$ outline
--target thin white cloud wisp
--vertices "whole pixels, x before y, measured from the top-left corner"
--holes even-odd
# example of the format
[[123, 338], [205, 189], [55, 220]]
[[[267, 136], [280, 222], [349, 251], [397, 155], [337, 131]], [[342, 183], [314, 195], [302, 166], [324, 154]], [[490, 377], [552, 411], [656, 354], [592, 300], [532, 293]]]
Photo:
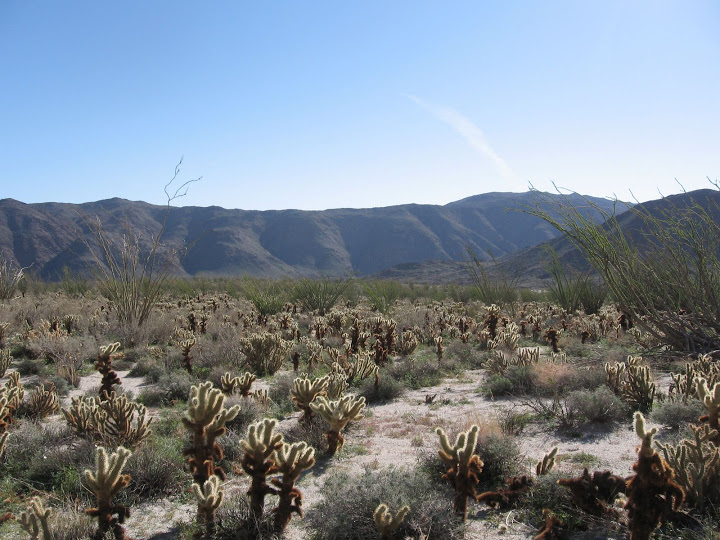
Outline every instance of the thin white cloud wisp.
[[428, 103], [414, 95], [406, 94], [410, 99], [419, 106], [429, 112], [438, 119], [448, 125], [455, 131], [463, 137], [469, 146], [473, 148], [492, 161], [499, 172], [506, 178], [516, 178], [512, 170], [507, 164], [494, 150], [487, 141], [483, 132], [469, 119], [450, 107], [441, 106]]

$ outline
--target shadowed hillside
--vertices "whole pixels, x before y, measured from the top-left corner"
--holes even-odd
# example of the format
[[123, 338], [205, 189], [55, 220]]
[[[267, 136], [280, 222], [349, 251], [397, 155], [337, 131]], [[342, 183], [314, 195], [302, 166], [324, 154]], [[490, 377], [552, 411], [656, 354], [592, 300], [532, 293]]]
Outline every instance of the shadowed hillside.
[[[183, 247], [183, 255], [177, 268], [178, 275], [231, 275], [246, 274], [267, 276], [370, 275], [399, 265], [438, 261], [462, 261], [467, 247], [471, 247], [483, 258], [489, 251], [498, 258], [555, 238], [558, 232], [542, 220], [513, 210], [532, 204], [534, 195], [530, 193], [491, 193], [471, 197], [442, 206], [409, 204], [382, 208], [360, 209], [254, 211], [224, 209], [219, 207], [180, 207], [170, 209], [163, 243], [172, 248]], [[86, 220], [98, 219], [107, 233], [119, 243], [128, 225], [148, 241], [159, 229], [166, 212], [166, 207], [115, 199], [77, 205], [54, 203], [26, 204], [10, 199], [0, 200], [0, 252], [15, 264], [33, 267], [42, 277], [53, 279], [59, 277], [64, 265], [75, 271], [86, 272], [92, 267], [92, 259], [82, 239], [91, 237]], [[591, 197], [592, 202], [607, 212], [613, 202]], [[582, 211], [599, 220], [599, 213], [589, 208]], [[582, 197], [575, 195], [571, 202], [584, 205]]]

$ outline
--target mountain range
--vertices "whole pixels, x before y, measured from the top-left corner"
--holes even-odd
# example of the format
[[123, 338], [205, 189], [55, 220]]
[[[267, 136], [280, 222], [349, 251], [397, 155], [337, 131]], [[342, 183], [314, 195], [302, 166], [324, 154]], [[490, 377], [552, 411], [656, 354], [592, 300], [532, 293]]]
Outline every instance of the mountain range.
[[[137, 235], [146, 249], [166, 219], [162, 243], [169, 248], [183, 248], [174, 270], [180, 276], [210, 276], [247, 275], [273, 277], [373, 275], [409, 279], [418, 267], [433, 281], [448, 281], [472, 248], [483, 259], [508, 257], [558, 237], [558, 232], [544, 220], [521, 211], [538, 203], [538, 193], [522, 193], [489, 193], [470, 197], [444, 205], [409, 204], [377, 208], [313, 211], [291, 210], [253, 211], [212, 207], [167, 207], [116, 198], [83, 204], [55, 203], [26, 204], [12, 199], [0, 199], [0, 255], [18, 267], [32, 266], [34, 272], [45, 279], [58, 279], [65, 266], [74, 272], [88, 273], [95, 263], [88, 245], [93, 246], [93, 224], [100, 224], [107, 238], [117, 246], [125, 238]], [[558, 202], [570, 203], [581, 209], [590, 219], [601, 221], [601, 212], [612, 212], [613, 200], [572, 195], [564, 199], [559, 195], [542, 194], [549, 203], [542, 203], [554, 215], [553, 205]]]

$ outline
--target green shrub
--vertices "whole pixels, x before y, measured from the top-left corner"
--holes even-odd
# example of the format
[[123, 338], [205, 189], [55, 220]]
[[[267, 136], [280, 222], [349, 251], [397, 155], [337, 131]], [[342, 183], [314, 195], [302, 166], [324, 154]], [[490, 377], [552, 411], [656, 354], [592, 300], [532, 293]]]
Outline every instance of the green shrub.
[[392, 377], [381, 374], [379, 378], [379, 383], [376, 389], [374, 378], [365, 379], [360, 390], [359, 395], [365, 397], [367, 403], [371, 403], [388, 402], [398, 398], [407, 390], [401, 382]]
[[519, 474], [523, 471], [523, 457], [514, 437], [503, 434], [488, 433], [479, 437], [474, 453], [478, 455], [484, 463], [482, 471], [479, 477], [480, 484], [483, 488], [492, 489], [504, 484], [505, 480]]
[[416, 354], [408, 357], [402, 362], [397, 362], [390, 366], [388, 371], [390, 375], [412, 389], [418, 389], [428, 387], [437, 386], [443, 380], [443, 372], [437, 361], [433, 359], [420, 357]]
[[338, 300], [348, 288], [352, 282], [350, 279], [333, 279], [328, 277], [324, 277], [320, 279], [313, 279], [307, 278], [299, 280], [296, 285], [293, 292], [293, 300], [301, 305], [303, 310], [311, 312], [317, 312], [320, 316], [324, 315], [332, 309]]
[[507, 377], [495, 374], [491, 376], [489, 380], [482, 386], [482, 393], [488, 397], [496, 397], [511, 394], [513, 391], [513, 383]]
[[700, 400], [696, 399], [689, 399], [687, 403], [666, 401], [654, 404], [650, 417], [651, 421], [676, 429], [691, 423], [697, 423], [699, 417], [706, 413], [705, 409]]
[[355, 478], [344, 472], [330, 472], [320, 491], [320, 499], [306, 518], [313, 531], [311, 537], [316, 540], [364, 540], [378, 537], [372, 513], [380, 503], [387, 503], [393, 510], [407, 504], [410, 508], [410, 512], [396, 534], [398, 538], [419, 538], [421, 534], [426, 534], [428, 539], [446, 539], [463, 538], [463, 526], [452, 509], [452, 495], [432, 481], [427, 474], [417, 468], [411, 469], [391, 468], [377, 471], [367, 470]]
[[591, 392], [583, 391], [573, 391], [565, 399], [568, 420], [573, 426], [587, 423], [608, 423], [626, 420], [630, 412], [628, 406], [605, 385]]
[[149, 407], [164, 406], [169, 405], [174, 401], [186, 401], [189, 395], [191, 386], [196, 382], [194, 378], [186, 372], [181, 370], [178, 370], [160, 375], [158, 381], [152, 386], [143, 388], [138, 398], [139, 402]]

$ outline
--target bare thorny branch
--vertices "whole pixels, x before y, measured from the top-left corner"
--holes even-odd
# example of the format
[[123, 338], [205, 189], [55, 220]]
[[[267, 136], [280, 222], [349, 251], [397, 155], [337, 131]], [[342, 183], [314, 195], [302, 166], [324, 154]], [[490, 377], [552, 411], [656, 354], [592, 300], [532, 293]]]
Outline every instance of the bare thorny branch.
[[165, 284], [171, 275], [173, 254], [166, 254], [161, 267], [158, 259], [162, 236], [165, 232], [172, 201], [187, 195], [190, 184], [200, 181], [202, 177], [186, 181], [173, 191], [169, 189], [179, 176], [183, 157], [175, 167], [173, 176], [163, 188], [167, 198], [167, 206], [158, 230], [153, 236], [149, 252], [143, 257], [140, 234], [132, 229], [128, 219], [124, 220], [125, 233], [119, 246], [106, 232], [98, 216], [92, 219], [82, 215], [83, 220], [93, 234], [94, 239], [99, 248], [99, 253], [86, 238], [84, 242], [97, 264], [97, 272], [101, 290], [115, 308], [120, 323], [142, 325], [147, 319]]

